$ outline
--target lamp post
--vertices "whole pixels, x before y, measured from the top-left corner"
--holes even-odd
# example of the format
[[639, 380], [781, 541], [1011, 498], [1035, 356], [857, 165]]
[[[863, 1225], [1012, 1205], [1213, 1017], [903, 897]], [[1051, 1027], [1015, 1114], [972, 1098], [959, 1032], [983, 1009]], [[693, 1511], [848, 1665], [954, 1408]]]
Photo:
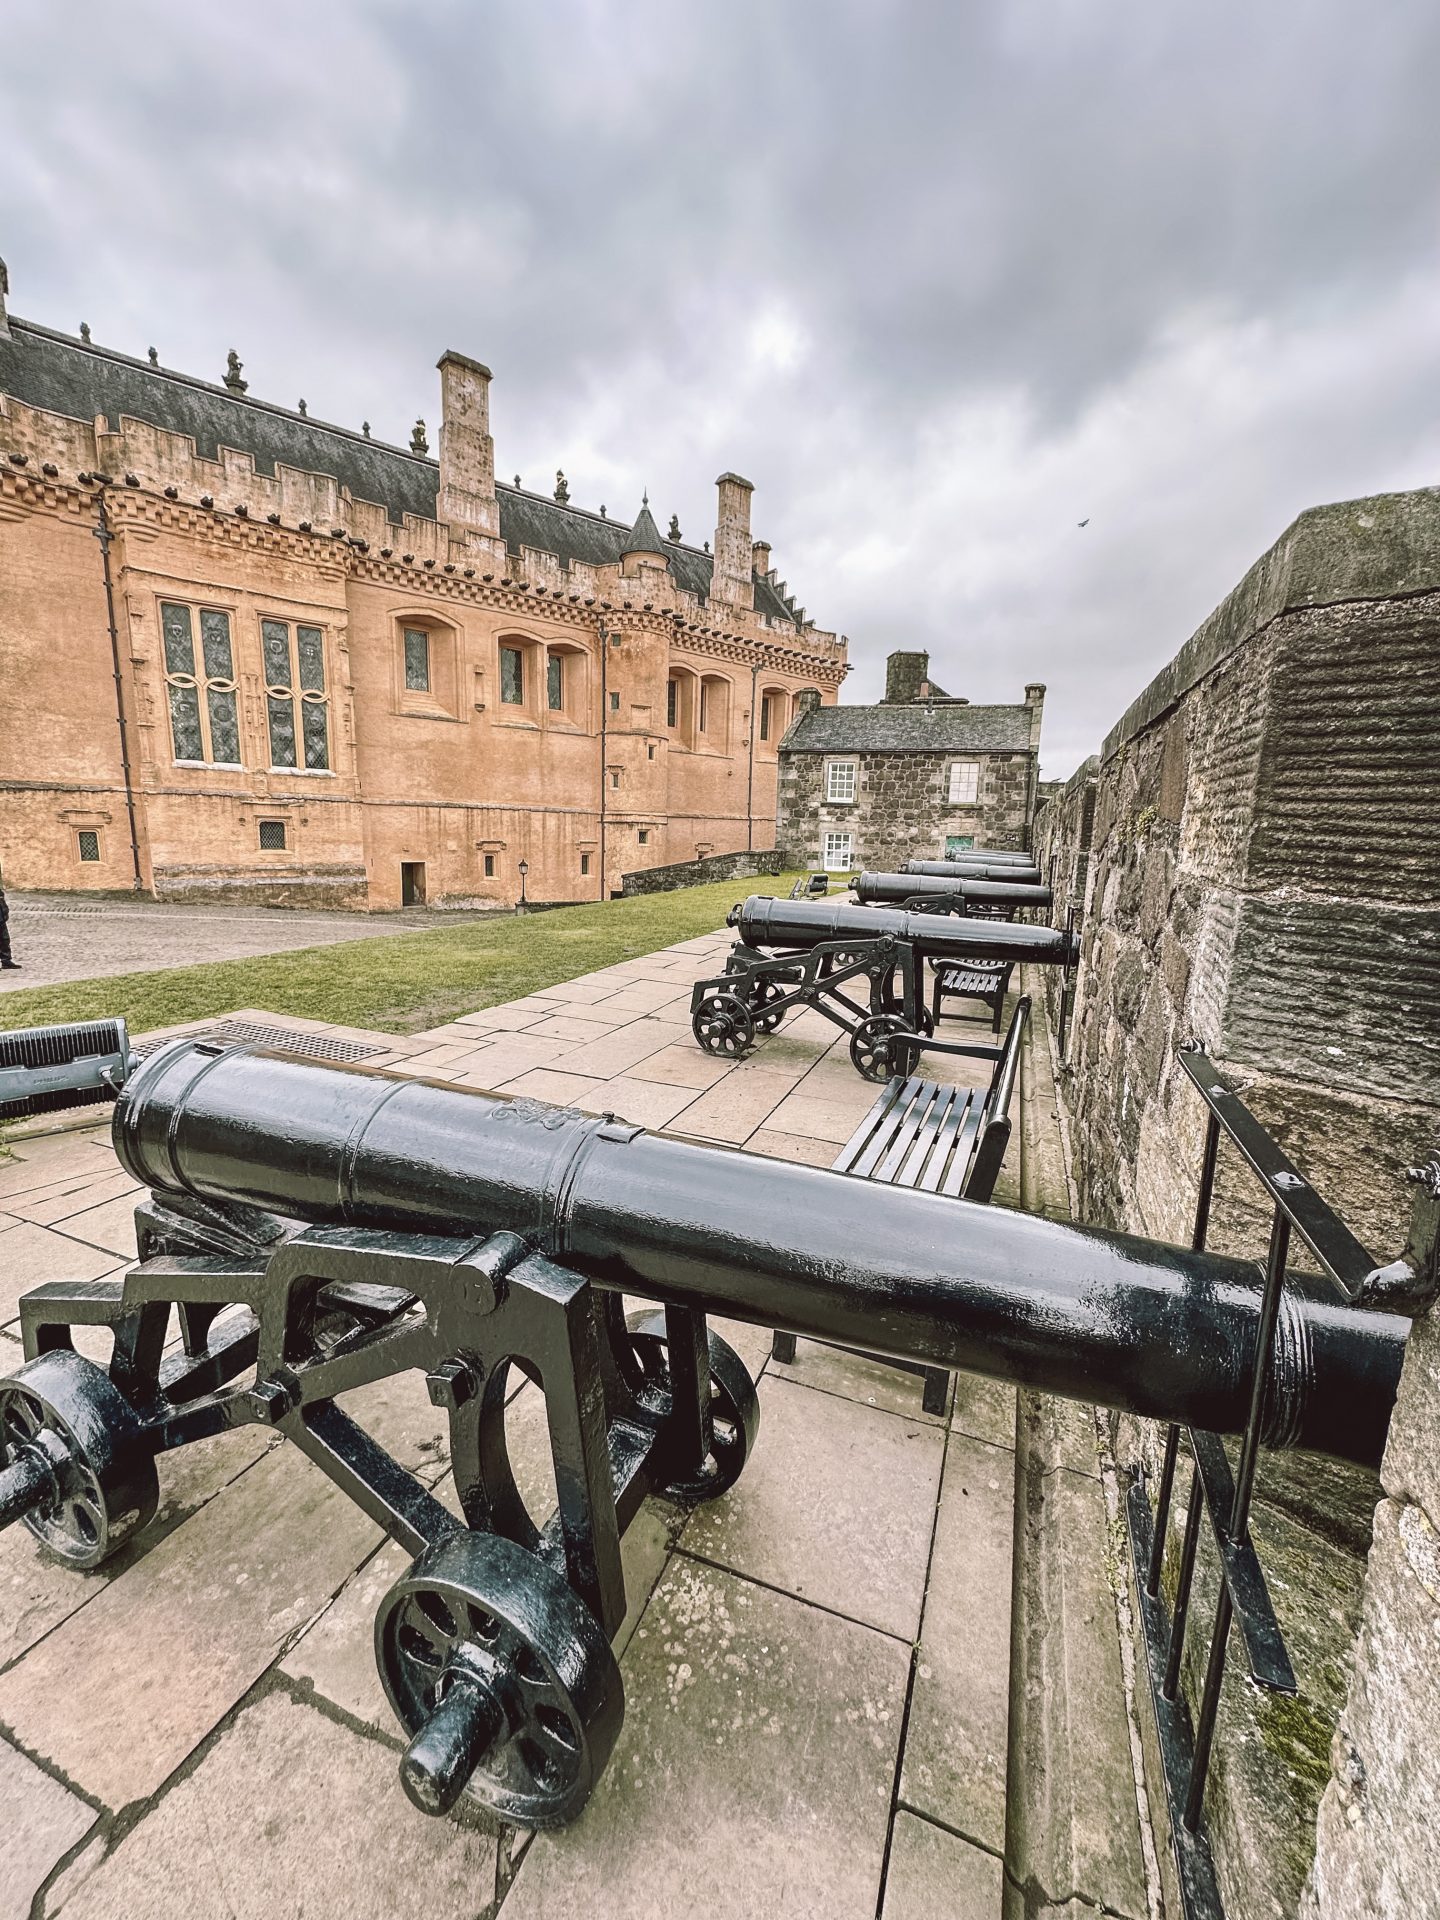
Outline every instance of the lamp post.
[[518, 913], [528, 913], [528, 907], [526, 893], [526, 883], [529, 867], [527, 860], [522, 857], [519, 861], [517, 869], [520, 881], [520, 896], [516, 909]]

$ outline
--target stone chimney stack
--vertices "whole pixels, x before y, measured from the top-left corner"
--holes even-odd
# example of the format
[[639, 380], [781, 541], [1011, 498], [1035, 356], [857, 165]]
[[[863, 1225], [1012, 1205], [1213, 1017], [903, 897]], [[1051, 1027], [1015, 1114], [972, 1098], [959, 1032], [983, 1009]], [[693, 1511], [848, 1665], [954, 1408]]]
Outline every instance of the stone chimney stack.
[[928, 651], [896, 651], [887, 656], [884, 704], [909, 704], [925, 698], [929, 690], [928, 667]]
[[822, 696], [820, 690], [815, 688], [805, 688], [797, 691], [795, 695], [795, 707], [797, 716], [816, 710], [822, 705]]
[[715, 538], [711, 593], [712, 597], [740, 609], [753, 610], [752, 554], [753, 550], [750, 527], [752, 483], [732, 472], [726, 472], [717, 478], [718, 516]]
[[442, 377], [442, 421], [439, 437], [440, 487], [437, 516], [458, 531], [468, 530], [498, 538], [500, 528], [495, 490], [493, 441], [489, 431], [489, 387], [492, 376], [489, 367], [452, 350], [444, 353], [437, 364]]
[[752, 544], [752, 565], [754, 573], [762, 578], [770, 572], [772, 567], [770, 543], [762, 540], [755, 540]]
[[4, 260], [0, 258], [0, 338], [11, 338], [8, 322], [7, 301], [9, 292], [8, 273]]
[[1031, 730], [1030, 743], [1032, 750], [1038, 751], [1040, 743], [1042, 718], [1046, 688], [1045, 683], [1026, 683], [1024, 704], [1031, 710]]

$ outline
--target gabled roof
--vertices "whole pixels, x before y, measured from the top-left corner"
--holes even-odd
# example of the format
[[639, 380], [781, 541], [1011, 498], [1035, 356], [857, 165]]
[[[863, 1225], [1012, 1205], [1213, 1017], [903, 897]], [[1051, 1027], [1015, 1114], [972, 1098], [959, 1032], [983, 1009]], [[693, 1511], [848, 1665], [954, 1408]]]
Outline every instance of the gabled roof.
[[[273, 475], [277, 464], [332, 476], [357, 499], [382, 505], [395, 525], [406, 515], [436, 519], [439, 487], [439, 461], [344, 428], [11, 316], [9, 338], [0, 332], [0, 391], [29, 406], [89, 423], [103, 415], [113, 431], [123, 415], [193, 439], [199, 456], [217, 460], [221, 446], [252, 455], [258, 474]], [[633, 526], [508, 485], [496, 484], [501, 536], [512, 553], [525, 546], [557, 555], [565, 567], [576, 561], [597, 566], [615, 566], [626, 550], [664, 554], [676, 585], [704, 601], [710, 592], [714, 558], [706, 551], [662, 539], [646, 506]], [[792, 622], [796, 612], [766, 578], [754, 576], [755, 611], [779, 621]]]
[[1023, 705], [990, 706], [955, 703], [896, 704], [865, 706], [821, 706], [799, 715], [784, 737], [782, 748], [785, 752], [824, 753], [1023, 752], [1030, 748], [1032, 709]]

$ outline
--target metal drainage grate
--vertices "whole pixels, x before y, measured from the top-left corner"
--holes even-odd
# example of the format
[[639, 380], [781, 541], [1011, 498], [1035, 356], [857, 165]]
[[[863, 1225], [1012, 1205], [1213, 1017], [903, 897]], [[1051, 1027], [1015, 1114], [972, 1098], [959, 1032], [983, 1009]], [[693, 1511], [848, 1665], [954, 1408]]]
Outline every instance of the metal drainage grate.
[[372, 1046], [328, 1035], [241, 1020], [226, 1020], [184, 1036], [196, 1040], [227, 1040], [334, 1063], [356, 1063], [386, 1052], [385, 1046]]

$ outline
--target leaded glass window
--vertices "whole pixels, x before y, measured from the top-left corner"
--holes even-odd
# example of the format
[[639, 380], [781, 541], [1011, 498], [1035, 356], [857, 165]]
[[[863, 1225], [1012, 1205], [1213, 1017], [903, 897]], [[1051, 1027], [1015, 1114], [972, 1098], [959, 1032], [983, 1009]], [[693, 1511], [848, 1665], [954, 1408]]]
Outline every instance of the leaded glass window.
[[200, 652], [197, 664], [195, 641], [196, 612], [182, 603], [161, 603], [161, 625], [174, 758], [180, 762], [239, 765], [241, 759], [236, 685], [229, 614], [218, 609], [198, 609]]
[[562, 655], [551, 652], [547, 658], [547, 703], [550, 711], [564, 711], [564, 665]]
[[301, 763], [309, 771], [328, 771], [328, 705], [326, 697], [323, 629], [299, 624], [292, 633], [288, 623], [262, 619], [262, 650], [265, 674], [271, 767], [278, 769], [297, 768]]
[[405, 686], [407, 691], [429, 692], [430, 688], [430, 642], [428, 633], [420, 629], [406, 628], [403, 633], [405, 674]]
[[501, 684], [501, 699], [504, 704], [524, 705], [523, 654], [519, 648], [501, 647], [500, 652]]

